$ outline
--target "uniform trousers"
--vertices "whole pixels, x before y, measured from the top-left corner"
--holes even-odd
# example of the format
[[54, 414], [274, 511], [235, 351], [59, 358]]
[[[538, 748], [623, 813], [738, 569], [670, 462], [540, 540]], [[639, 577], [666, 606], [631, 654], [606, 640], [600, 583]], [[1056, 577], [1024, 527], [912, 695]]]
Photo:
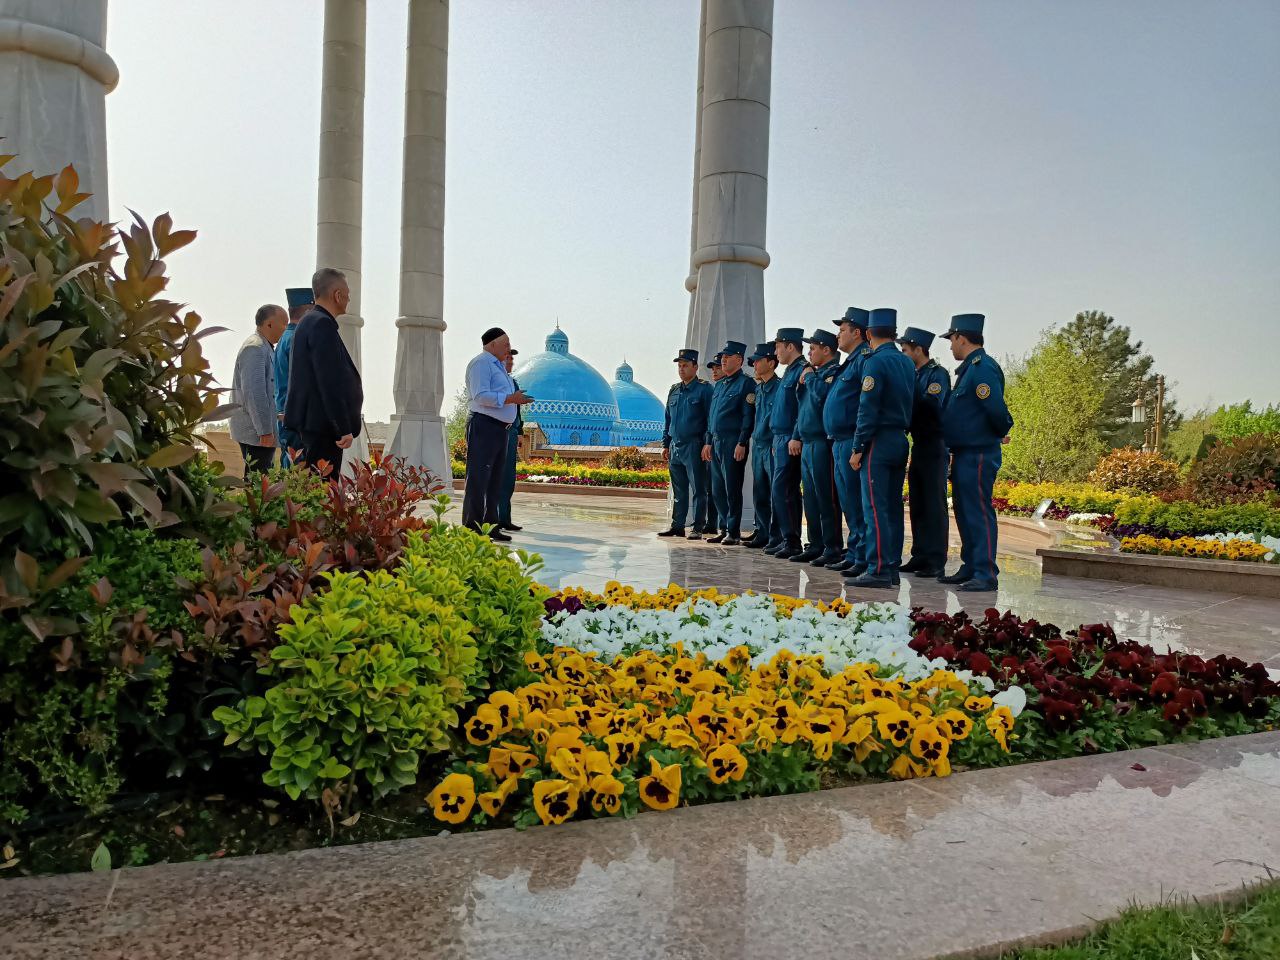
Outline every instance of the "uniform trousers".
[[912, 536], [911, 559], [928, 570], [941, 570], [946, 564], [948, 539], [948, 521], [946, 495], [947, 451], [941, 435], [913, 437], [908, 470], [909, 506]]
[[508, 442], [503, 464], [503, 478], [499, 497], [498, 524], [506, 526], [512, 525], [512, 500], [516, 483], [516, 470], [518, 459], [518, 447], [519, 433], [513, 428], [508, 430]]
[[845, 559], [857, 566], [865, 565], [865, 528], [860, 471], [854, 470], [849, 461], [854, 451], [854, 439], [848, 438], [833, 440], [833, 455], [835, 480], [838, 502], [848, 529]]
[[701, 457], [703, 441], [700, 436], [695, 438], [673, 438], [669, 450], [669, 470], [673, 499], [672, 529], [684, 530], [691, 505], [693, 528], [702, 533], [705, 529], [709, 486], [708, 465]]
[[905, 528], [902, 498], [908, 455], [908, 443], [905, 430], [886, 429], [877, 432], [865, 448], [861, 466], [862, 494], [865, 523], [864, 561], [867, 565], [867, 574], [879, 577], [893, 577], [899, 569], [905, 534]]
[[803, 499], [809, 549], [821, 549], [824, 557], [835, 558], [842, 553], [841, 525], [835, 494], [831, 442], [825, 438], [804, 439], [801, 457]]
[[462, 524], [472, 530], [478, 530], [482, 524], [499, 524], [499, 504], [503, 478], [503, 467], [508, 448], [509, 424], [484, 414], [472, 413], [468, 418], [466, 431], [467, 445], [466, 477], [462, 513]]
[[735, 450], [738, 445], [737, 435], [724, 436], [713, 436], [712, 441], [713, 454], [712, 465], [711, 489], [719, 519], [719, 530], [737, 538], [740, 534], [746, 459], [739, 461], [735, 459]]
[[1001, 445], [992, 445], [955, 448], [951, 450], [952, 459], [951, 476], [953, 505], [957, 526], [960, 532], [962, 566], [979, 582], [995, 582], [1000, 574], [996, 559], [998, 544], [998, 528], [992, 497], [995, 480], [1002, 463]]
[[772, 515], [778, 524], [780, 540], [790, 547], [798, 548], [800, 543], [801, 498], [800, 494], [801, 456], [789, 454], [788, 445], [791, 437], [775, 435], [772, 440], [773, 456], [773, 468], [771, 498]]
[[754, 539], [763, 540], [769, 545], [775, 545], [781, 542], [778, 523], [772, 514], [771, 504], [772, 492], [773, 459], [774, 455], [772, 446], [766, 439], [754, 440], [751, 450], [751, 463], [753, 482], [753, 499], [755, 530]]

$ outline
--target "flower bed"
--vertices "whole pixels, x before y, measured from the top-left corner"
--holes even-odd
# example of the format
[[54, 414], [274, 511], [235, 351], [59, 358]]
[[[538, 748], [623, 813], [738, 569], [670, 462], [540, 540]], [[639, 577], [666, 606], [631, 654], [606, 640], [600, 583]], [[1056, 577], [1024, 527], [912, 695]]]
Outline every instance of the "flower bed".
[[1243, 535], [1222, 535], [1197, 537], [1159, 538], [1146, 535], [1123, 537], [1120, 547], [1122, 552], [1140, 554], [1254, 562], [1266, 562], [1276, 559], [1276, 550]]
[[[552, 483], [587, 486], [618, 487], [646, 489], [667, 489], [669, 485], [669, 472], [664, 468], [637, 470], [627, 470], [584, 466], [577, 464], [550, 462], [519, 462], [517, 466], [516, 479], [521, 482]], [[452, 461], [452, 474], [455, 479], [465, 478], [465, 463]]]

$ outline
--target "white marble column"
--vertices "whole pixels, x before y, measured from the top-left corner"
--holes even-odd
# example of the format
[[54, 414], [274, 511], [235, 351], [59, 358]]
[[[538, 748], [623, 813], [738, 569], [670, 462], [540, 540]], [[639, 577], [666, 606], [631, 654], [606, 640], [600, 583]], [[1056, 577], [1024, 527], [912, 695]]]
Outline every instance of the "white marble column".
[[39, 175], [56, 174], [69, 163], [75, 166], [82, 190], [92, 192], [92, 198], [72, 212], [73, 216], [91, 216], [104, 221], [109, 219], [105, 114], [105, 96], [118, 85], [119, 71], [105, 48], [107, 0], [0, 0], [0, 138], [0, 152], [19, 155], [4, 170], [10, 177], [29, 169]]
[[393, 393], [397, 413], [393, 414], [389, 452], [446, 480], [451, 476], [444, 424], [440, 413], [443, 400], [443, 246], [445, 203], [445, 151], [449, 0], [410, 0], [407, 54], [401, 252], [400, 309]]
[[706, 0], [706, 12], [698, 167], [697, 244], [691, 261], [696, 278], [686, 343], [708, 356], [730, 339], [746, 343], [749, 349], [765, 338], [763, 271], [770, 261], [765, 246], [773, 0]]
[[[690, 240], [690, 269], [685, 281], [686, 290], [693, 294], [697, 285], [697, 272], [692, 262], [698, 247], [698, 215], [700, 167], [702, 132], [702, 103], [704, 90], [703, 79], [707, 9], [707, 0], [701, 0], [698, 40], [696, 107], [695, 108], [695, 146], [693, 168], [692, 210]], [[691, 328], [695, 298], [691, 296], [690, 301], [689, 323]]]
[[361, 335], [362, 197], [364, 130], [366, 0], [325, 0], [322, 55], [321, 114], [317, 219], [317, 267], [332, 267], [345, 272], [352, 295], [347, 313], [338, 318], [341, 335], [357, 367], [361, 367]]

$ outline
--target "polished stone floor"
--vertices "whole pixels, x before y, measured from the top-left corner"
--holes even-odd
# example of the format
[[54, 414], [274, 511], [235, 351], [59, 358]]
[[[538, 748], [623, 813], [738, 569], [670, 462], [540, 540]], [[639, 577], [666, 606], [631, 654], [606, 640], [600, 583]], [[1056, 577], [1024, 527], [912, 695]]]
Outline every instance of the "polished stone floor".
[[[936, 582], [904, 577], [899, 591], [850, 591], [847, 596], [855, 600], [891, 599], [932, 609], [981, 611], [993, 605], [1069, 629], [1084, 623], [1111, 622], [1119, 635], [1145, 643], [1206, 654], [1230, 653], [1280, 670], [1280, 600], [1043, 575], [1034, 551], [1060, 536], [1058, 525], [1048, 525], [1041, 531], [1025, 520], [1001, 524], [999, 562], [1002, 570], [998, 595], [959, 593]], [[612, 579], [651, 589], [675, 583], [694, 588], [711, 587], [737, 592], [747, 589], [826, 599], [842, 594], [844, 579], [820, 568], [776, 560], [751, 550], [655, 537], [667, 514], [664, 500], [517, 494], [514, 507], [515, 520], [525, 527], [512, 544], [540, 555], [546, 564], [538, 578], [552, 586], [578, 585], [597, 590]], [[952, 568], [958, 563], [958, 539], [953, 531]]]

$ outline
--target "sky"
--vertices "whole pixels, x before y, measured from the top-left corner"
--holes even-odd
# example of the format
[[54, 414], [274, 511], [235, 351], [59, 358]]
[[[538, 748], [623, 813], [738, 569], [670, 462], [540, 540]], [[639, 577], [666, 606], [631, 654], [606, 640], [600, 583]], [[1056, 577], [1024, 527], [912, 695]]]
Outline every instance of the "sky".
[[[774, 10], [766, 324], [826, 328], [848, 305], [897, 307], [901, 324], [940, 331], [954, 312], [986, 313], [988, 349], [998, 356], [1024, 356], [1044, 331], [1089, 308], [1109, 312], [1141, 339], [1185, 411], [1209, 402], [1280, 402], [1276, 338], [1280, 308], [1280, 4], [1270, 0], [973, 0], [962, 5], [944, 0], [784, 0]], [[500, 324], [524, 354], [538, 351], [558, 320], [576, 353], [610, 377], [625, 356], [640, 382], [663, 395], [686, 324], [698, 19], [697, 0], [457, 0], [451, 5], [445, 241], [445, 397], [452, 397], [485, 328]], [[172, 213], [176, 225], [200, 230], [197, 242], [169, 259], [173, 295], [231, 331], [204, 341], [216, 373], [225, 385], [257, 305], [282, 301], [284, 287], [306, 285], [314, 266], [323, 0], [111, 0], [107, 46], [121, 69], [120, 85], [107, 99], [111, 215]], [[406, 2], [369, 0], [362, 301], [366, 419], [388, 419], [396, 343]]]

